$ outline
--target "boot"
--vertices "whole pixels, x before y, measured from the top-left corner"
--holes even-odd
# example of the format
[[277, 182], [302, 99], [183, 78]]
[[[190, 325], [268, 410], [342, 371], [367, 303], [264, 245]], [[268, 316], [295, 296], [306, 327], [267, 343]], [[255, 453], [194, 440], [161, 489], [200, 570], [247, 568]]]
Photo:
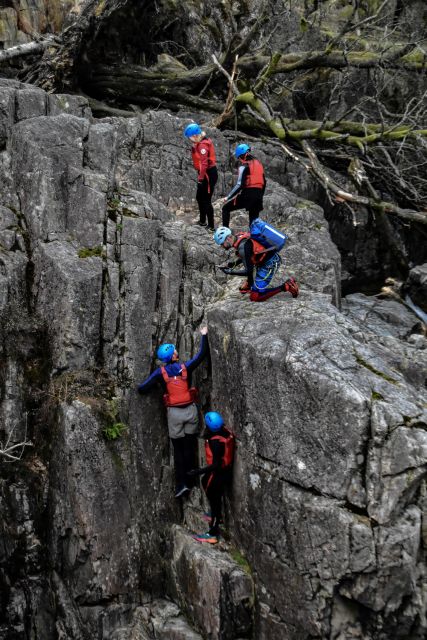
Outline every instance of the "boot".
[[294, 277], [291, 277], [284, 283], [283, 288], [285, 292], [290, 292], [293, 298], [297, 298], [299, 294], [299, 287]]

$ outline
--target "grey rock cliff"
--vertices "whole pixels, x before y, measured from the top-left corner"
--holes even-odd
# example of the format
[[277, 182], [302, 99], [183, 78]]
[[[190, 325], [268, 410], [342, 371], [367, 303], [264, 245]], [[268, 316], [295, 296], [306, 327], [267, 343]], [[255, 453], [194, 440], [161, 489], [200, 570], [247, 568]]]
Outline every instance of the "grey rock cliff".
[[[426, 338], [413, 330], [419, 319], [399, 303], [356, 295], [340, 300], [340, 260], [320, 208], [270, 180], [264, 203], [267, 219], [288, 232], [286, 275], [294, 274], [303, 287], [297, 301], [284, 293], [263, 304], [251, 303], [238, 294], [238, 283], [215, 269], [225, 256], [204, 230], [190, 225], [196, 181], [182, 133], [185, 121], [164, 112], [150, 112], [134, 118], [93, 120], [83, 98], [50, 95], [16, 82], [0, 81], [0, 362], [0, 441], [32, 443], [12, 465], [1, 461], [0, 638], [145, 640], [150, 637], [183, 640], [255, 637], [261, 640], [358, 637], [370, 640], [425, 637], [425, 531], [427, 447], [425, 377]], [[197, 371], [203, 408], [220, 408], [238, 440], [233, 486], [226, 511], [229, 541], [247, 561], [250, 574], [225, 553], [199, 546], [181, 527], [182, 513], [172, 498], [173, 473], [160, 391], [140, 398], [135, 385], [154, 369], [154, 349], [161, 340], [175, 341], [184, 359], [198, 347], [198, 327], [208, 319], [212, 364]], [[126, 434], [115, 442], [106, 442], [101, 430], [115, 421], [127, 424]], [[228, 135], [212, 130], [221, 166], [225, 166], [229, 151]], [[185, 522], [199, 527], [200, 497], [185, 508]], [[227, 192], [231, 176], [227, 172], [219, 181], [217, 197]], [[248, 218], [235, 214], [233, 225], [243, 228]]]

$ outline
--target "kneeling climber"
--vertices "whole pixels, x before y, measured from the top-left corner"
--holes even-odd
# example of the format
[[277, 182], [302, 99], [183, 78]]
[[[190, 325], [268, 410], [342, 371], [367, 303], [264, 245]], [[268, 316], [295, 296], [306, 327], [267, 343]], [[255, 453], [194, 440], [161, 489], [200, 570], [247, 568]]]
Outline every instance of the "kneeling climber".
[[214, 230], [214, 212], [212, 202], [212, 198], [218, 177], [215, 149], [212, 141], [202, 130], [199, 124], [195, 123], [191, 123], [184, 129], [184, 136], [192, 142], [192, 149], [191, 149], [193, 165], [197, 172], [197, 184], [196, 199], [199, 209], [199, 220], [197, 224], [210, 230]]
[[200, 329], [202, 336], [200, 349], [196, 356], [184, 363], [180, 363], [178, 353], [174, 344], [161, 344], [157, 351], [157, 358], [165, 364], [153, 372], [145, 381], [138, 385], [138, 392], [142, 394], [146, 393], [158, 382], [162, 383], [166, 390], [163, 397], [167, 412], [168, 431], [173, 447], [176, 482], [176, 498], [187, 495], [190, 490], [187, 480], [187, 472], [194, 468], [197, 458], [197, 439], [199, 430], [198, 409], [196, 404], [197, 398], [197, 389], [190, 386], [189, 376], [207, 355], [208, 349], [207, 326]]
[[[251, 224], [250, 232], [242, 232], [234, 235], [228, 227], [219, 227], [213, 236], [216, 244], [221, 245], [227, 250], [234, 248], [237, 256], [237, 260], [229, 263], [226, 267], [219, 267], [225, 274], [230, 275], [246, 276], [248, 280], [238, 289], [242, 294], [250, 293], [250, 301], [264, 301], [281, 292], [290, 292], [294, 299], [299, 295], [299, 288], [295, 278], [291, 277], [282, 284], [276, 287], [268, 288], [268, 286], [275, 275], [281, 263], [279, 252], [285, 244], [287, 237], [263, 221], [258, 218]], [[231, 268], [243, 264], [244, 269], [237, 271]]]
[[232, 464], [234, 455], [235, 439], [233, 433], [226, 428], [222, 416], [216, 412], [207, 412], [205, 416], [206, 431], [205, 450], [207, 466], [189, 472], [188, 476], [203, 475], [202, 485], [210, 505], [210, 525], [207, 533], [195, 535], [194, 538], [200, 542], [217, 543], [220, 532], [220, 526], [222, 510], [222, 502], [226, 487], [231, 483]]

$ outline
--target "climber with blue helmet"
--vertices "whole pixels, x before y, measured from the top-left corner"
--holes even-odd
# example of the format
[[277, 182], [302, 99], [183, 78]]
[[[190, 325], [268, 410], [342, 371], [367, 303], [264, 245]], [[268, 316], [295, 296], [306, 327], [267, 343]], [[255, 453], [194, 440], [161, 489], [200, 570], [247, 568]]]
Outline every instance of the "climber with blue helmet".
[[215, 149], [212, 141], [202, 130], [199, 124], [195, 123], [191, 123], [184, 128], [184, 136], [192, 142], [192, 149], [191, 149], [193, 165], [197, 172], [197, 186], [196, 199], [199, 209], [199, 220], [197, 224], [203, 227], [207, 226], [209, 230], [213, 230], [214, 226], [214, 212], [212, 204], [212, 198], [218, 177]]
[[203, 327], [199, 330], [202, 336], [199, 352], [192, 358], [184, 363], [180, 362], [178, 353], [174, 344], [168, 343], [161, 344], [157, 350], [157, 357], [162, 362], [162, 366], [156, 368], [146, 380], [138, 385], [138, 392], [144, 394], [148, 392], [158, 383], [162, 384], [165, 391], [163, 398], [164, 403], [167, 408], [167, 415], [168, 431], [173, 447], [176, 482], [175, 498], [187, 495], [191, 488], [188, 484], [187, 472], [194, 467], [196, 461], [197, 439], [199, 428], [197, 401], [197, 390], [190, 383], [190, 376], [208, 354], [208, 346], [207, 327]]
[[[268, 286], [273, 279], [279, 268], [281, 263], [279, 252], [285, 243], [287, 236], [278, 231], [260, 219], [256, 219], [252, 224], [249, 232], [241, 232], [234, 235], [228, 227], [218, 227], [213, 237], [215, 243], [227, 250], [234, 249], [236, 253], [237, 259], [220, 268], [226, 275], [239, 276], [246, 276], [246, 280], [239, 290], [243, 294], [249, 293], [250, 301], [262, 302], [282, 292], [289, 292], [295, 299], [299, 293], [299, 287], [293, 276], [280, 285], [275, 287]], [[261, 242], [259, 237], [255, 232], [259, 227], [268, 229], [273, 237], [278, 241], [278, 245]], [[243, 265], [243, 269], [236, 271], [235, 267]]]
[[205, 453], [207, 466], [190, 471], [188, 475], [192, 477], [203, 474], [202, 485], [210, 505], [210, 523], [208, 532], [193, 536], [197, 541], [213, 544], [217, 543], [220, 532], [220, 527], [223, 496], [226, 488], [231, 482], [232, 465], [234, 456], [235, 440], [234, 434], [224, 426], [224, 420], [218, 412], [211, 411], [205, 414]]
[[246, 209], [249, 214], [249, 223], [256, 219], [263, 208], [263, 196], [265, 191], [266, 183], [263, 166], [251, 153], [251, 149], [249, 145], [245, 143], [240, 143], [235, 150], [234, 155], [240, 164], [236, 184], [224, 200], [225, 203], [222, 209], [222, 226], [229, 227], [231, 211], [239, 209]]

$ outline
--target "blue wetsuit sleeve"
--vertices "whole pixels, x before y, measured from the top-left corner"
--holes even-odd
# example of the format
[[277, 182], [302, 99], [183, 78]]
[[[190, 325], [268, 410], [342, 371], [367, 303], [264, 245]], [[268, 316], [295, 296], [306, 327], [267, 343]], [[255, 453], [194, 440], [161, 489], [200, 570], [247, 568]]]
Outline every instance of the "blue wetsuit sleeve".
[[202, 335], [200, 347], [199, 352], [191, 359], [185, 363], [185, 365], [189, 374], [203, 361], [207, 354], [208, 350], [208, 340], [207, 335]]
[[163, 379], [160, 368], [157, 368], [147, 379], [138, 385], [137, 389], [139, 393], [143, 394], [149, 391], [154, 387], [156, 383], [161, 382]]
[[247, 166], [240, 166], [239, 169], [238, 176], [236, 184], [227, 196], [227, 202], [231, 200], [238, 195], [238, 193], [242, 190], [244, 182], [244, 179], [249, 169]]

